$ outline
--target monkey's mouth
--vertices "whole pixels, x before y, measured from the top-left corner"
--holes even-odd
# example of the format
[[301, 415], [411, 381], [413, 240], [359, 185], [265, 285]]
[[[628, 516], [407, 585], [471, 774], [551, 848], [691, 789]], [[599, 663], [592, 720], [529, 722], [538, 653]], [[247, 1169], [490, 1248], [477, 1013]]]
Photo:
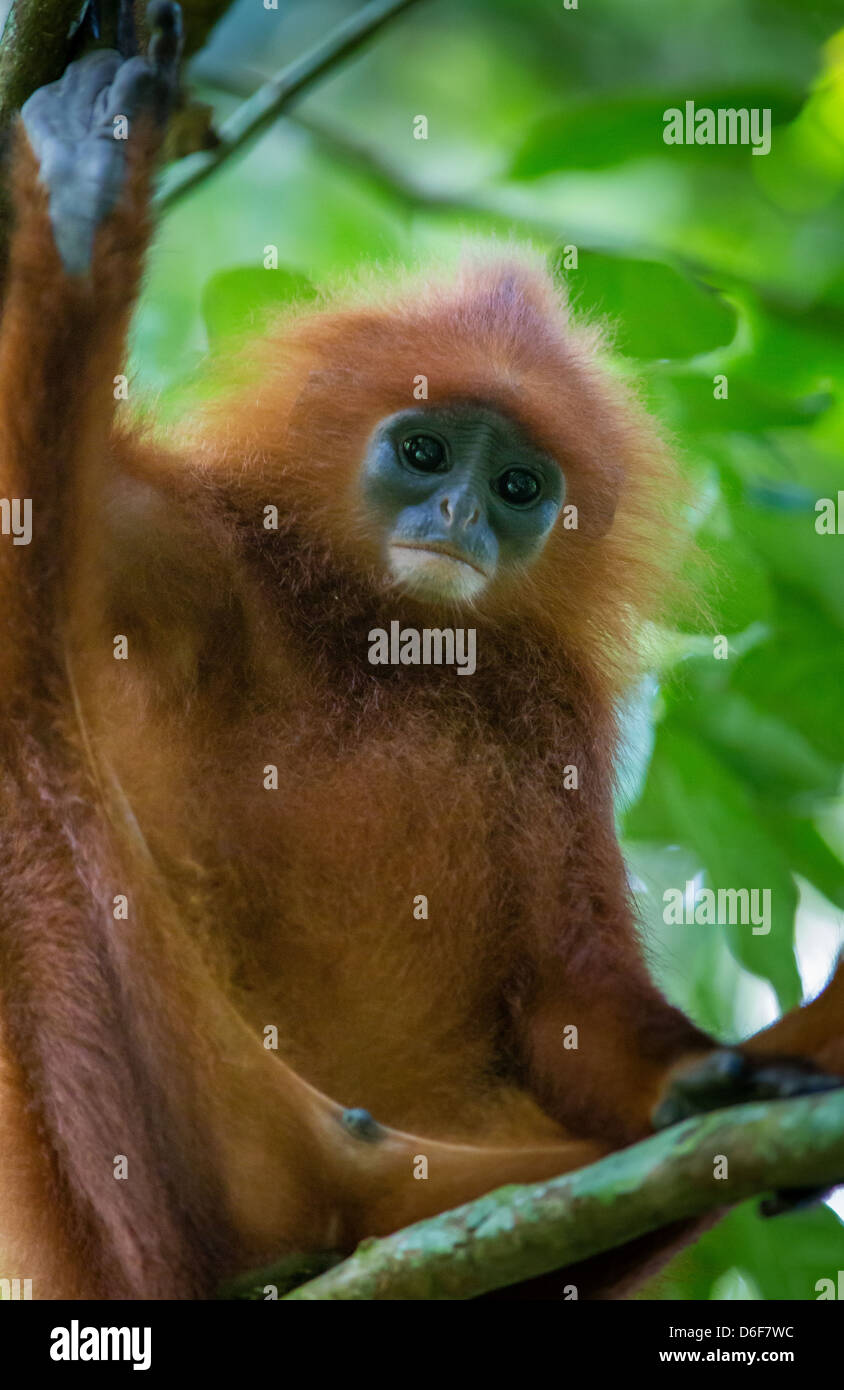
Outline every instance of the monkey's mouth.
[[411, 550], [449, 559], [465, 566], [473, 570], [485, 580], [490, 578], [489, 572], [463, 552], [446, 542], [426, 542], [406, 540], [399, 542], [391, 542], [390, 550]]

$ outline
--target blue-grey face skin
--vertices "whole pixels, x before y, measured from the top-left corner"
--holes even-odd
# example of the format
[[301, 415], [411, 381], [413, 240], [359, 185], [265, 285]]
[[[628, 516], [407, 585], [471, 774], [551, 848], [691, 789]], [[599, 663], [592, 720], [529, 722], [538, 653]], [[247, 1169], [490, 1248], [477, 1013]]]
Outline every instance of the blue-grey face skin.
[[386, 565], [393, 580], [414, 596], [436, 600], [471, 600], [479, 595], [499, 570], [529, 564], [540, 552], [562, 506], [565, 493], [564, 475], [555, 460], [537, 448], [515, 421], [489, 407], [473, 404], [407, 409], [381, 421], [370, 440], [362, 467], [361, 484], [367, 509], [379, 518], [384, 528]]

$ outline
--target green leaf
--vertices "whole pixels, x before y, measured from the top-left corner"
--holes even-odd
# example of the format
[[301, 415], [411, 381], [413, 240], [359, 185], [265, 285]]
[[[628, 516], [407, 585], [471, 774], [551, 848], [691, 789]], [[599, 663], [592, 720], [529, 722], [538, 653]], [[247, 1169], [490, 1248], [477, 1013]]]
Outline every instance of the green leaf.
[[[754, 623], [769, 621], [773, 607], [773, 595], [764, 566], [736, 532], [727, 515], [725, 529], [709, 523], [697, 535], [698, 554], [691, 561], [696, 590], [706, 604], [707, 627], [711, 632], [726, 635], [739, 633]], [[684, 626], [699, 631], [700, 617], [693, 611]]]
[[830, 1208], [821, 1204], [807, 1211], [789, 1213], [770, 1220], [760, 1216], [758, 1198], [737, 1206], [713, 1229], [704, 1234], [691, 1251], [683, 1252], [652, 1285], [640, 1291], [639, 1298], [698, 1300], [711, 1298], [716, 1282], [735, 1268], [752, 1281], [765, 1301], [780, 1299], [810, 1301], [818, 1299], [816, 1284], [822, 1277], [836, 1280], [844, 1246], [844, 1225]]
[[831, 797], [836, 793], [841, 772], [836, 763], [822, 757], [802, 734], [780, 717], [763, 711], [743, 694], [725, 689], [715, 701], [700, 699], [687, 703], [681, 715], [684, 725], [714, 749], [729, 768], [762, 795], [783, 800], [812, 797]]
[[793, 947], [793, 931], [798, 892], [776, 842], [772, 840], [754, 808], [752, 798], [740, 780], [724, 767], [704, 743], [667, 721], [660, 727], [645, 793], [626, 819], [626, 834], [631, 838], [666, 844], [678, 844], [694, 851], [706, 871], [706, 888], [770, 890], [771, 928], [768, 934], [754, 934], [751, 924], [677, 926], [677, 932], [724, 931], [734, 957], [750, 971], [770, 981], [784, 1010], [799, 1003], [802, 993]]
[[616, 325], [615, 342], [620, 352], [646, 359], [685, 359], [730, 343], [736, 328], [736, 312], [717, 292], [672, 266], [663, 262], [582, 250], [577, 271], [565, 271], [566, 285], [579, 311], [612, 318]]
[[[766, 566], [779, 581], [802, 590], [820, 605], [821, 610], [838, 625], [837, 642], [844, 645], [844, 547], [841, 536], [820, 534], [814, 529], [817, 516], [813, 505], [802, 511], [789, 513], [768, 508], [746, 506], [741, 509], [742, 535], [763, 560]], [[835, 498], [835, 491], [831, 490], [824, 495]]]
[[745, 373], [725, 369], [728, 395], [723, 400], [715, 397], [714, 371], [704, 375], [678, 371], [656, 373], [651, 388], [660, 409], [675, 427], [688, 433], [703, 434], [731, 431], [756, 431], [806, 425], [829, 409], [834, 399], [830, 393], [818, 393], [797, 398], [767, 389]]
[[[666, 145], [662, 137], [665, 129], [664, 111], [674, 107], [684, 111], [691, 92], [687, 89], [680, 93], [633, 95], [600, 91], [573, 102], [563, 110], [544, 117], [533, 126], [516, 153], [509, 172], [513, 179], [528, 180], [568, 169], [589, 170], [611, 167], [638, 158], [675, 157], [681, 148], [683, 158], [722, 163], [749, 156], [751, 147], [739, 145], [681, 146]], [[801, 106], [802, 92], [781, 90], [744, 88], [694, 92], [695, 108], [770, 109], [772, 126], [792, 120]]]
[[[787, 714], [788, 722], [825, 758], [839, 764], [844, 760], [844, 721], [841, 716], [844, 685], [844, 643], [840, 626], [832, 623], [815, 602], [798, 592], [781, 593], [774, 639], [751, 649], [738, 659], [732, 672], [732, 688], [775, 717]], [[835, 545], [836, 537], [818, 537]]]
[[[677, 928], [663, 921], [664, 889], [680, 886], [700, 873], [701, 865], [698, 856], [683, 848], [663, 846], [625, 839], [622, 847], [652, 975], [670, 1002], [688, 1015], [701, 1028], [717, 1037], [730, 1041], [739, 1036], [743, 1019], [736, 1018], [737, 986], [742, 985], [743, 1002], [747, 1000], [747, 976], [739, 967], [720, 935], [705, 934], [703, 930], [685, 936], [678, 943]], [[767, 990], [769, 986], [760, 984], [759, 990]]]
[[294, 302], [314, 299], [316, 291], [308, 278], [300, 272], [286, 267], [270, 269], [248, 266], [228, 268], [212, 275], [203, 287], [201, 308], [210, 343], [214, 346], [229, 338], [241, 337], [260, 328], [263, 321], [284, 306]]
[[818, 1296], [815, 1286], [820, 1278], [837, 1278], [844, 1242], [844, 1227], [833, 1211], [822, 1205], [806, 1211], [785, 1214], [774, 1219], [762, 1218], [758, 1212], [759, 1203], [755, 1199], [736, 1208], [726, 1223], [705, 1237], [710, 1245], [710, 1252], [725, 1264], [729, 1260], [751, 1276], [765, 1299], [816, 1300]]
[[840, 909], [844, 909], [844, 864], [827, 843], [812, 820], [791, 816], [775, 808], [764, 809], [765, 821], [770, 834], [777, 840], [793, 872], [809, 882], [832, 903]]
[[[768, 387], [792, 396], [828, 390], [831, 380], [838, 384], [844, 382], [844, 315], [837, 305], [780, 302], [775, 308], [770, 304], [752, 310], [754, 341], [752, 370], [757, 379]], [[840, 223], [829, 233], [841, 237]]]

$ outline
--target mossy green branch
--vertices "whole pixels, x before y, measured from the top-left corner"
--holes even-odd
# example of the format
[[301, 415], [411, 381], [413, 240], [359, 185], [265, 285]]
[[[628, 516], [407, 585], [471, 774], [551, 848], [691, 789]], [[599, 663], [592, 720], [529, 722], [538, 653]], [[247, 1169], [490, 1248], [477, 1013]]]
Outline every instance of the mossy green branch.
[[[695, 1118], [578, 1171], [532, 1186], [505, 1187], [463, 1206], [379, 1240], [364, 1242], [354, 1255], [286, 1295], [287, 1300], [462, 1300], [573, 1264], [679, 1220], [691, 1219], [775, 1189], [826, 1187], [844, 1181], [844, 1088], [786, 1101], [748, 1104]], [[713, 1176], [718, 1155], [726, 1156], [729, 1176], [723, 1180]], [[273, 1282], [266, 1271], [262, 1282]]]
[[[12, 0], [0, 40], [0, 156], [5, 151], [16, 116], [24, 102], [38, 88], [61, 77], [71, 55], [71, 30], [83, 11], [83, 0]], [[181, 0], [186, 33], [186, 56], [201, 47], [213, 27], [229, 7], [231, 0]], [[101, 6], [101, 45], [113, 44], [115, 40], [118, 8], [116, 0], [110, 0], [109, 4]], [[0, 191], [0, 279], [7, 251], [9, 228], [8, 190], [3, 187]], [[139, 34], [143, 39], [145, 3], [135, 4]]]
[[69, 32], [82, 7], [81, 0], [13, 0], [0, 41], [0, 128], [5, 128], [22, 104], [35, 89], [59, 76], [65, 65]]
[[[0, 130], [5, 129], [25, 101], [35, 89], [60, 77], [68, 61], [70, 31], [83, 10], [83, 0], [12, 0], [0, 41]], [[202, 47], [213, 27], [231, 5], [232, 0], [181, 0], [184, 18], [186, 58]], [[117, 2], [112, 1], [101, 9], [101, 44], [113, 44], [116, 32]], [[135, 4], [139, 34], [143, 36], [144, 2]]]

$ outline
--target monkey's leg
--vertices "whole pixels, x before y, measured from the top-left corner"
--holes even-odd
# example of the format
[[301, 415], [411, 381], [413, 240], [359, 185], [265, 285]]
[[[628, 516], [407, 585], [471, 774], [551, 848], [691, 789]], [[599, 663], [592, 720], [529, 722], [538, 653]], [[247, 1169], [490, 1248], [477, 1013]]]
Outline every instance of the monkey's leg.
[[514, 1045], [524, 1062], [526, 1087], [553, 1118], [575, 1133], [603, 1138], [619, 1148], [651, 1133], [650, 1113], [661, 1098], [668, 1069], [680, 1062], [708, 1056], [716, 1044], [666, 1001], [650, 979], [636, 948], [630, 921], [622, 918], [613, 932], [595, 930], [590, 940], [552, 956], [534, 961], [533, 987], [513, 1013]]
[[[840, 962], [834, 975], [824, 991], [808, 1005], [791, 1010], [782, 1019], [734, 1048], [724, 1048], [699, 1061], [673, 1069], [666, 1081], [663, 1097], [653, 1116], [655, 1126], [661, 1128], [700, 1112], [751, 1100], [768, 1100], [834, 1089], [844, 1084], [844, 962]], [[809, 1204], [825, 1194], [819, 1188], [777, 1194], [763, 1205], [763, 1213], [767, 1215]]]
[[[0, 1231], [4, 1253], [38, 1281], [34, 1297], [202, 1297], [225, 1277], [255, 1267], [287, 1250], [351, 1249], [364, 1235], [380, 1235], [507, 1182], [543, 1178], [589, 1162], [603, 1151], [596, 1145], [539, 1143], [483, 1149], [432, 1142], [380, 1127], [361, 1111], [350, 1111], [316, 1091], [264, 1046], [239, 1015], [148, 870], [142, 882], [124, 854], [114, 863], [94, 790], [72, 766], [67, 787], [60, 767], [73, 755], [27, 735], [10, 741], [4, 728], [0, 737], [0, 990], [3, 1005], [0, 1086]], [[110, 909], [115, 884], [129, 893], [130, 918], [116, 923]], [[125, 1181], [116, 1181], [115, 1161], [125, 1166]]]
[[830, 1073], [844, 1079], [844, 958], [841, 958], [830, 981], [822, 992], [810, 1003], [792, 1010], [776, 1023], [754, 1035], [741, 1046], [741, 1052], [750, 1057], [769, 1058], [776, 1056], [802, 1057], [810, 1060]]
[[563, 1139], [558, 1143], [493, 1146], [444, 1143], [385, 1129], [379, 1139], [373, 1131], [369, 1153], [360, 1152], [346, 1215], [355, 1241], [367, 1235], [385, 1235], [421, 1219], [462, 1204], [506, 1184], [538, 1182], [584, 1167], [606, 1155], [608, 1147], [589, 1140]]
[[364, 1110], [346, 1108], [315, 1089], [260, 1044], [243, 1023], [223, 1014], [231, 1007], [221, 999], [217, 1020], [211, 1020], [211, 996], [204, 991], [205, 1031], [225, 1039], [225, 1061], [208, 1076], [205, 1101], [225, 1182], [226, 1200], [240, 1235], [241, 1269], [260, 1264], [284, 1250], [330, 1249], [349, 1250], [365, 1236], [380, 1236], [469, 1200], [506, 1183], [540, 1181], [588, 1164], [607, 1154], [606, 1144], [570, 1139], [561, 1132], [558, 1140], [525, 1136], [525, 1143], [476, 1144], [443, 1142], [382, 1126]]
[[774, 1028], [736, 1049], [721, 1048], [664, 999], [648, 976], [635, 944], [630, 922], [620, 919], [614, 935], [602, 938], [596, 931], [588, 952], [572, 951], [560, 960], [540, 961], [534, 993], [524, 1006], [518, 1024], [528, 1068], [529, 1088], [551, 1115], [576, 1133], [605, 1137], [621, 1146], [695, 1113], [762, 1098], [782, 1098], [840, 1086], [841, 1078], [821, 1070], [824, 1065], [834, 1072], [841, 1042], [825, 1041], [841, 1031], [834, 1021], [844, 987], [834, 982], [827, 994], [808, 1010], [797, 1010]]
[[[844, 974], [840, 971], [822, 998], [737, 1049], [720, 1048], [663, 999], [648, 977], [622, 921], [608, 957], [601, 961], [598, 933], [589, 956], [589, 978], [580, 982], [575, 958], [567, 971], [549, 963], [539, 974], [539, 984], [520, 1021], [531, 1091], [553, 1116], [577, 1132], [605, 1136], [619, 1147], [694, 1114], [756, 1099], [775, 1099], [840, 1086], [840, 1079], [820, 1071], [815, 1063], [839, 1069]], [[719, 1218], [715, 1214], [703, 1220], [678, 1224], [554, 1274], [491, 1297], [527, 1299], [560, 1298], [563, 1285], [575, 1283], [582, 1298], [626, 1297]]]
[[[335, 1210], [335, 1248], [345, 1251], [366, 1235], [384, 1235], [511, 1182], [527, 1183], [561, 1175], [593, 1163], [611, 1151], [606, 1144], [575, 1139], [536, 1146], [527, 1137], [523, 1146], [483, 1146], [444, 1144], [378, 1126], [364, 1111], [344, 1112], [314, 1092], [305, 1103], [321, 1113], [317, 1124], [324, 1136], [326, 1152], [333, 1151], [331, 1189], [343, 1202], [342, 1226]], [[716, 1212], [693, 1221], [677, 1222], [577, 1264], [486, 1296], [498, 1300], [560, 1299], [566, 1286], [575, 1285], [580, 1299], [613, 1299], [627, 1297], [656, 1273], [687, 1244], [696, 1239], [722, 1215]], [[243, 1267], [264, 1263], [261, 1245], [255, 1245]], [[350, 1135], [358, 1138], [357, 1154], [347, 1141]], [[425, 1160], [426, 1178], [419, 1180], [421, 1159]], [[264, 1212], [271, 1194], [259, 1198]], [[296, 1249], [296, 1244], [287, 1239], [286, 1248]]]
[[[735, 1048], [716, 1048], [684, 1057], [664, 1074], [652, 1119], [658, 1129], [706, 1111], [754, 1100], [779, 1099], [839, 1087], [844, 1079], [844, 962], [840, 963], [827, 988], [808, 1005], [792, 1010], [780, 1020]], [[570, 1268], [488, 1296], [494, 1299], [559, 1299], [564, 1285], [575, 1284], [581, 1298], [625, 1298], [656, 1273], [685, 1245], [698, 1239], [720, 1216], [713, 1212], [708, 1218], [674, 1225]], [[820, 1189], [780, 1192], [762, 1204], [763, 1215], [772, 1215], [814, 1202], [825, 1195]]]
[[[621, 1147], [690, 1114], [758, 1098], [786, 1097], [839, 1084], [821, 1073], [819, 1062], [832, 1066], [832, 1053], [820, 1051], [820, 1039], [841, 1034], [833, 1019], [844, 999], [844, 973], [808, 1011], [800, 1010], [739, 1050], [722, 1048], [663, 997], [648, 973], [630, 905], [626, 873], [608, 803], [601, 815], [584, 816], [566, 868], [565, 886], [571, 901], [561, 905], [559, 926], [529, 946], [530, 983], [513, 1005], [513, 1046], [525, 1062], [527, 1087], [552, 1117], [575, 1134], [605, 1139]], [[797, 1055], [781, 1061], [784, 1051]]]

